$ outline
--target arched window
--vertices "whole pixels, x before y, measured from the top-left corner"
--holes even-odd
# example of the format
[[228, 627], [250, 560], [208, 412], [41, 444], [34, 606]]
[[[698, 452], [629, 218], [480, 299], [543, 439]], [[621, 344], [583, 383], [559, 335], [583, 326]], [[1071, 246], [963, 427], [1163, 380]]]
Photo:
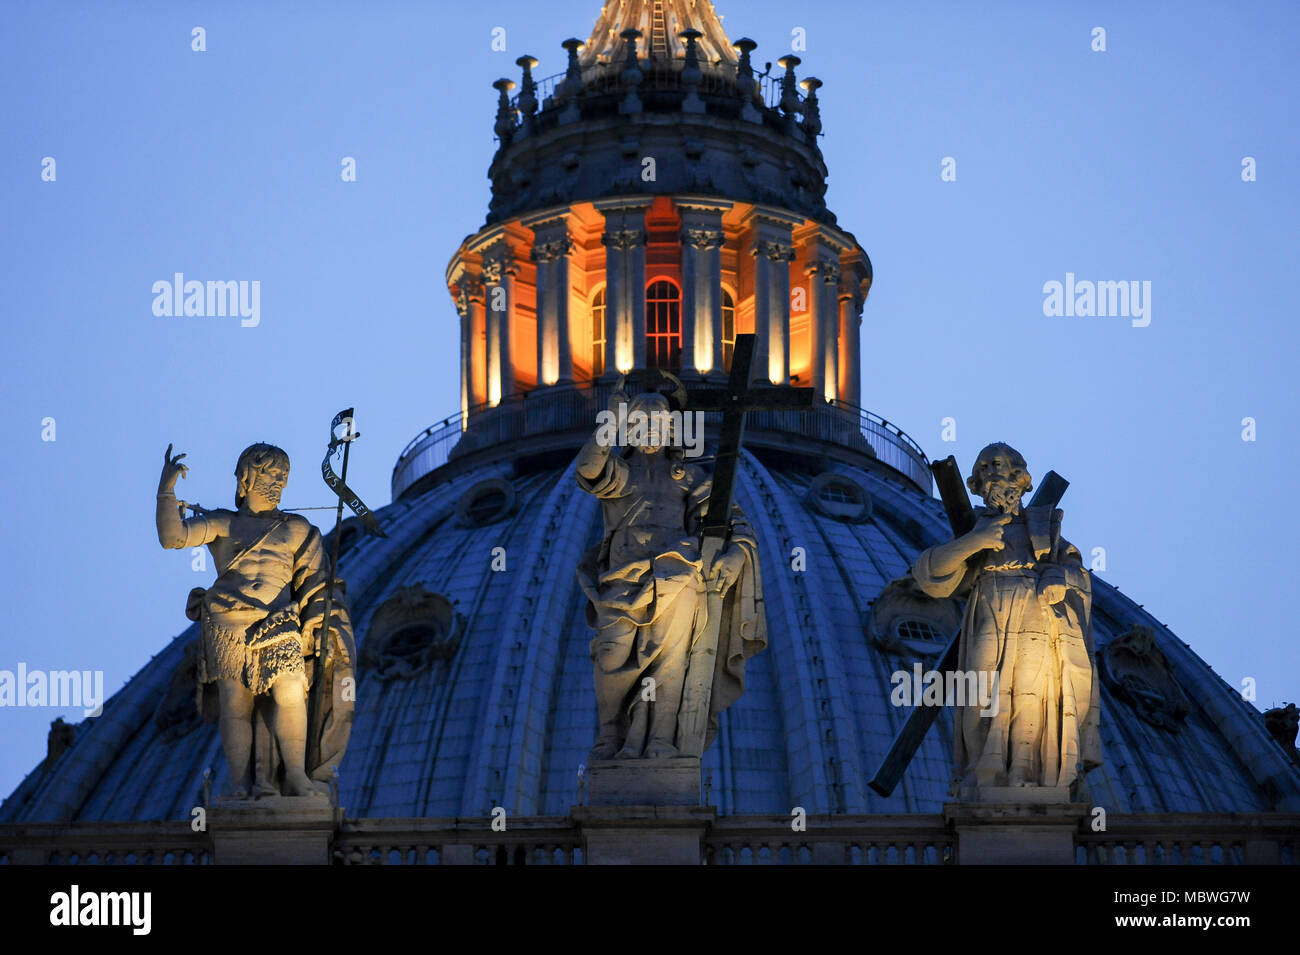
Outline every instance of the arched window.
[[593, 296], [590, 309], [591, 317], [592, 346], [591, 359], [592, 377], [596, 378], [604, 374], [605, 343], [606, 345], [605, 329], [606, 297], [605, 290], [602, 286]]
[[736, 337], [735, 324], [735, 302], [729, 290], [723, 289], [721, 307], [722, 329], [723, 372], [730, 372]]
[[653, 282], [648, 286], [646, 294], [646, 336], [647, 340], [646, 357], [647, 365], [675, 373], [680, 372], [681, 340], [681, 309], [680, 292], [673, 282], [661, 279]]

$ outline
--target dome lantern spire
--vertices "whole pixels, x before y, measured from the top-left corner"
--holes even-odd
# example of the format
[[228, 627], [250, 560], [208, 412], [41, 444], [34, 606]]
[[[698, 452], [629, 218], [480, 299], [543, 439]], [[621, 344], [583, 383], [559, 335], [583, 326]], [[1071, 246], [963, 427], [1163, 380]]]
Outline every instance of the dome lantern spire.
[[686, 54], [686, 41], [681, 37], [685, 31], [698, 32], [699, 55], [703, 63], [734, 66], [736, 58], [728, 38], [710, 0], [606, 0], [582, 55], [583, 68], [599, 63], [617, 62], [621, 54], [620, 34], [627, 29], [638, 29], [645, 38], [648, 57], [653, 60], [683, 58]]

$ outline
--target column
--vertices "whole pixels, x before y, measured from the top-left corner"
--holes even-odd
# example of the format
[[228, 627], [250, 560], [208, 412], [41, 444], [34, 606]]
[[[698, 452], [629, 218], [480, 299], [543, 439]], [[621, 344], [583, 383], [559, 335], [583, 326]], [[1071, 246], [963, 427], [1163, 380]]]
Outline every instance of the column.
[[755, 259], [754, 287], [755, 291], [755, 323], [756, 345], [755, 365], [760, 378], [764, 377], [773, 384], [789, 384], [789, 338], [790, 308], [789, 263], [794, 257], [794, 248], [788, 243], [789, 232], [787, 228], [784, 239], [761, 237], [754, 242], [751, 252]]
[[723, 371], [722, 344], [721, 249], [726, 239], [721, 220], [723, 213], [731, 207], [731, 203], [687, 202], [677, 201], [676, 206], [682, 220], [681, 245], [682, 297], [683, 371], [695, 370], [702, 375]]
[[467, 274], [461, 278], [460, 287], [466, 310], [464, 325], [467, 335], [465, 346], [468, 364], [468, 403], [470, 407], [482, 406], [487, 400], [487, 353], [486, 340], [485, 287], [480, 274]]
[[741, 224], [750, 227], [750, 252], [754, 259], [754, 317], [756, 341], [755, 366], [755, 380], [768, 381], [774, 384], [788, 384], [790, 372], [790, 295], [789, 264], [795, 256], [792, 240], [792, 229], [803, 222], [802, 218], [785, 214], [773, 209], [755, 208]]
[[810, 340], [810, 365], [811, 385], [818, 400], [832, 401], [839, 397], [839, 285], [841, 274], [839, 246], [828, 241], [824, 234], [817, 232], [809, 237], [805, 245], [805, 273], [809, 280]]
[[605, 216], [605, 229], [601, 240], [606, 249], [606, 375], [618, 374], [634, 368], [644, 368], [646, 360], [645, 323], [645, 261], [646, 249], [645, 214], [652, 200], [621, 198], [595, 202], [595, 208]]
[[843, 276], [839, 288], [840, 385], [839, 390], [840, 399], [861, 408], [860, 379], [860, 335], [861, 315], [864, 298], [861, 292], [861, 282], [851, 271]]
[[515, 385], [511, 331], [513, 287], [517, 269], [512, 250], [504, 240], [499, 240], [485, 251], [483, 257], [483, 274], [486, 286], [488, 401], [494, 407], [514, 393]]
[[460, 406], [462, 415], [466, 416], [471, 403], [472, 350], [471, 339], [470, 306], [468, 293], [463, 284], [457, 286], [455, 302], [460, 321]]
[[825, 378], [825, 396], [827, 401], [837, 401], [840, 397], [840, 349], [838, 291], [841, 274], [841, 268], [838, 261], [826, 263], [822, 273], [824, 306], [824, 320], [822, 326], [824, 330]]
[[569, 257], [573, 244], [567, 230], [567, 217], [554, 217], [540, 221], [526, 221], [522, 224], [534, 230], [534, 243], [530, 255], [536, 266], [537, 300], [537, 381], [539, 386], [572, 381], [573, 369], [569, 322]]

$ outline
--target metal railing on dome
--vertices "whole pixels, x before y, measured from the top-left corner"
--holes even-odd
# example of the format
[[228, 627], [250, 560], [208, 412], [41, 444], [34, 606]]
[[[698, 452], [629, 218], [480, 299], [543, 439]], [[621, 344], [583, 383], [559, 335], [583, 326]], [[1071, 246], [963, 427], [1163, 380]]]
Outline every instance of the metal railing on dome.
[[[586, 384], [566, 387], [548, 387], [511, 396], [496, 406], [481, 405], [443, 419], [418, 434], [402, 452], [392, 472], [391, 489], [394, 500], [423, 476], [457, 458], [491, 447], [507, 445], [523, 439], [572, 431], [594, 430], [597, 413], [607, 406], [613, 383]], [[770, 410], [750, 412], [745, 424], [748, 433], [755, 436], [780, 434], [795, 435], [859, 450], [905, 476], [927, 494], [933, 484], [925, 452], [901, 429], [874, 413], [845, 402], [819, 404], [808, 410]]]
[[[687, 90], [683, 76], [684, 59], [667, 59], [661, 58], [642, 58], [639, 63], [643, 76], [637, 90]], [[622, 75], [626, 65], [620, 60], [594, 64], [582, 70], [584, 94], [591, 95], [624, 91]], [[701, 77], [696, 89], [701, 94], [738, 95], [736, 67], [730, 64], [701, 62]], [[781, 74], [754, 70], [753, 77], [756, 99], [769, 109], [777, 109], [783, 95]], [[554, 107], [558, 87], [566, 80], [567, 72], [559, 72], [548, 76], [534, 79], [536, 100], [540, 109], [544, 111]], [[519, 109], [520, 90], [510, 97], [510, 105], [515, 111]], [[807, 97], [796, 89], [796, 95], [800, 104]]]

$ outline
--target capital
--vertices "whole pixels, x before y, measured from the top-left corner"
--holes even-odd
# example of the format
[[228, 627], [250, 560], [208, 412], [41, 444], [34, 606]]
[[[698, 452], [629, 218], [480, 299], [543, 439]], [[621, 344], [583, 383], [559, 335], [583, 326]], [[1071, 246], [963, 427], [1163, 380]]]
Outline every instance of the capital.
[[809, 275], [820, 275], [825, 284], [838, 286], [840, 282], [842, 271], [838, 261], [827, 258], [820, 258], [810, 263], [804, 271]]
[[535, 243], [530, 251], [530, 257], [534, 262], [543, 264], [554, 262], [570, 253], [573, 247], [573, 241], [570, 235], [566, 234], [557, 238], [547, 241]]
[[490, 285], [496, 285], [500, 284], [504, 276], [517, 274], [517, 268], [513, 251], [504, 242], [496, 245], [483, 255], [482, 272], [485, 282]]
[[765, 257], [774, 262], [791, 261], [795, 258], [795, 251], [792, 245], [774, 240], [758, 240], [754, 245], [751, 254]]
[[647, 236], [643, 230], [635, 229], [619, 229], [602, 233], [601, 243], [607, 247], [623, 251], [631, 249], [644, 244]]
[[722, 230], [702, 228], [685, 228], [681, 234], [681, 240], [683, 244], [697, 250], [703, 251], [713, 248], [720, 248], [725, 243], [725, 234]]

